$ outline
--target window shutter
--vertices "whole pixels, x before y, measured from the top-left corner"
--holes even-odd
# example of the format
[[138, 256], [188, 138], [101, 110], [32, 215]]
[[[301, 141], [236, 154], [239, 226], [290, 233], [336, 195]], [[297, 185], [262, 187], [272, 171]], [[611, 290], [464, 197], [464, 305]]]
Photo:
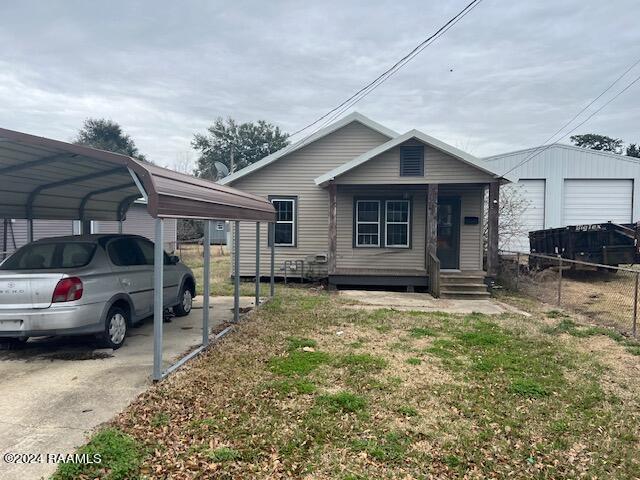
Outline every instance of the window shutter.
[[424, 146], [405, 146], [400, 148], [400, 176], [424, 176]]

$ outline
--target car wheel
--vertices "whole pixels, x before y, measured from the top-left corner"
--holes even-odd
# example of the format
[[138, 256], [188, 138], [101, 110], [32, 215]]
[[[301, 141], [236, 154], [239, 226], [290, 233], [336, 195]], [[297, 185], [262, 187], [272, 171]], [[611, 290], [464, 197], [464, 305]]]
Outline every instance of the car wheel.
[[193, 303], [193, 297], [191, 289], [185, 284], [181, 288], [179, 296], [180, 302], [173, 309], [175, 315], [179, 317], [188, 315], [191, 311]]
[[128, 331], [129, 321], [128, 314], [122, 309], [118, 307], [112, 307], [109, 311], [105, 323], [105, 330], [101, 337], [101, 344], [106, 348], [111, 348], [115, 350], [121, 347], [124, 343]]

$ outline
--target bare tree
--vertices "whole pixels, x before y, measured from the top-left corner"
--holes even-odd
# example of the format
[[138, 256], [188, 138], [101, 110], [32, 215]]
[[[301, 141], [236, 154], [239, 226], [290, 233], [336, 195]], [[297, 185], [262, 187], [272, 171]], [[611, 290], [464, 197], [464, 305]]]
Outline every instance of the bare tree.
[[[527, 228], [523, 221], [523, 216], [526, 210], [531, 206], [531, 202], [525, 198], [518, 184], [503, 185], [500, 189], [499, 218], [499, 231], [500, 247], [505, 249], [514, 248], [518, 239], [528, 234]], [[483, 245], [484, 251], [486, 251], [488, 234], [488, 208], [484, 208], [483, 235]], [[484, 202], [488, 207], [488, 189], [485, 189], [484, 196]]]

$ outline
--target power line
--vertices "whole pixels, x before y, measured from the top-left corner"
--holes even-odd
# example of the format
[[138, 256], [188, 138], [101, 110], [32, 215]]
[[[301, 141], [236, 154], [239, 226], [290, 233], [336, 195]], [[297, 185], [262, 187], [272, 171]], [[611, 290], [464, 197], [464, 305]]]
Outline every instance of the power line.
[[640, 80], [640, 75], [630, 82], [620, 91], [606, 102], [599, 108], [593, 112], [584, 120], [550, 144], [546, 145], [547, 143], [574, 121], [583, 113], [606, 93], [635, 67], [640, 63], [639, 59], [634, 63], [618, 77], [601, 93], [585, 107], [581, 110], [543, 143], [544, 148], [537, 150], [533, 154], [528, 156], [519, 163], [512, 167], [500, 176], [504, 176], [525, 164], [551, 147], [555, 143], [565, 138], [583, 125], [601, 111], [608, 105], [619, 97], [623, 93]]
[[323, 123], [320, 129], [331, 123], [343, 113], [368, 95], [399, 71], [403, 66], [414, 58], [427, 47], [433, 43], [457, 23], [483, 0], [479, 0], [470, 8], [469, 8], [461, 15], [429, 40], [422, 43], [418, 50], [416, 50], [411, 57], [403, 61], [395, 70], [391, 71], [383, 78], [366, 90], [362, 92], [355, 98], [345, 105], [336, 113], [330, 118]]
[[294, 132], [291, 136], [295, 136], [320, 122], [342, 108], [364, 92], [368, 90], [379, 82], [382, 83], [396, 71], [410, 61], [434, 40], [456, 23], [460, 18], [464, 17], [467, 13], [478, 5], [482, 0], [473, 0], [434, 33], [421, 42], [408, 53], [375, 79], [360, 89], [344, 101], [320, 117], [304, 127]]

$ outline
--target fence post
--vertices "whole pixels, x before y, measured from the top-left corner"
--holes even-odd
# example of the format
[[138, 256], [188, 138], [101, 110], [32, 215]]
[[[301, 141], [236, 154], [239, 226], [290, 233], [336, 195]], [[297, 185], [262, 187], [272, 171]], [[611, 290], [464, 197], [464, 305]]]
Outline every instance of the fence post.
[[636, 273], [635, 278], [634, 301], [633, 316], [633, 320], [632, 331], [634, 338], [637, 336], [637, 317], [638, 303], [638, 299], [639, 281], [640, 273]]
[[517, 252], [516, 257], [516, 291], [520, 290], [519, 289], [519, 280], [520, 260], [520, 252]]
[[563, 277], [562, 268], [562, 258], [560, 254], [558, 255], [559, 263], [559, 272], [558, 283], [557, 302], [558, 306], [561, 306], [562, 284], [562, 275]]

